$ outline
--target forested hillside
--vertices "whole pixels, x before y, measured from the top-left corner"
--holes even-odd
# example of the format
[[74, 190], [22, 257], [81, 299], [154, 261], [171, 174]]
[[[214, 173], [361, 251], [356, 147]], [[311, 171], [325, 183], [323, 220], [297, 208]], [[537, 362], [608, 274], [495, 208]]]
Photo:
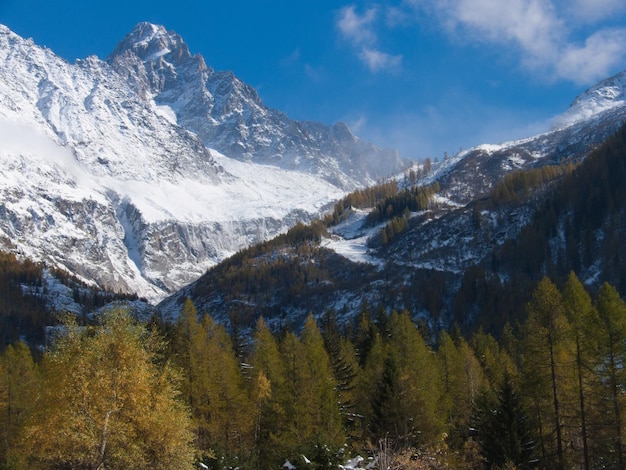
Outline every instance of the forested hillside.
[[206, 312], [199, 313], [188, 299], [176, 324], [136, 324], [124, 310], [110, 310], [101, 316], [102, 323], [85, 329], [70, 321], [51, 349], [36, 363], [23, 342], [8, 347], [0, 357], [0, 461], [5, 468], [188, 468], [195, 462], [213, 468], [278, 468], [287, 462], [297, 468], [334, 468], [349, 461], [351, 467], [424, 469], [567, 468], [624, 468], [624, 400], [626, 348], [626, 305], [613, 286], [604, 283], [593, 299], [573, 273], [559, 286], [547, 278], [542, 279], [525, 308], [528, 318], [516, 327], [506, 326], [499, 340], [478, 330], [466, 339], [456, 330], [432, 333], [415, 324], [407, 312], [363, 311], [352, 323], [340, 327], [335, 311], [324, 312], [318, 323], [311, 314], [298, 335], [289, 329], [272, 332], [261, 317], [250, 339], [230, 334]]
[[64, 271], [46, 268], [43, 264], [33, 262], [28, 259], [19, 259], [13, 254], [0, 251], [0, 351], [20, 339], [35, 347], [45, 344], [45, 328], [57, 323], [57, 315], [68, 311], [78, 316], [79, 320], [84, 323], [88, 313], [115, 300], [132, 300], [138, 298], [134, 295], [116, 294], [89, 286]]
[[[438, 184], [419, 186], [408, 176], [403, 185], [393, 182], [356, 192], [341, 200], [324, 220], [308, 226], [300, 225], [281, 237], [245, 250], [208, 271], [203, 277], [160, 306], [172, 314], [188, 296], [202, 309], [209, 311], [221, 322], [235, 329], [252, 329], [258, 316], [263, 315], [271, 325], [302, 324], [309, 311], [318, 314], [331, 308], [337, 311], [341, 321], [352, 318], [365, 306], [389, 312], [407, 310], [413, 318], [420, 318], [435, 330], [459, 326], [465, 335], [479, 328], [498, 336], [504, 325], [525, 320], [524, 306], [540, 279], [547, 275], [561, 283], [572, 270], [595, 292], [605, 280], [625, 293], [626, 265], [619, 248], [626, 245], [626, 197], [626, 128], [622, 128], [581, 163], [568, 161], [510, 173], [485, 196], [465, 206], [450, 206]], [[356, 263], [328, 248], [334, 229], [354, 217], [360, 211], [369, 214], [363, 220], [362, 231], [375, 230], [369, 240], [369, 251], [374, 263]]]
[[[529, 299], [528, 295], [542, 276], [547, 275], [562, 282], [572, 270], [595, 292], [604, 281], [613, 284], [623, 296], [626, 292], [626, 262], [621, 249], [626, 244], [626, 127], [622, 126], [619, 131], [576, 167], [566, 166], [553, 189], [547, 192], [538, 201], [531, 221], [524, 227], [516, 238], [512, 238], [493, 248], [490, 259], [475, 268], [465, 271], [461, 288], [455, 296], [454, 316], [456, 321], [471, 329], [466, 320], [470, 309], [479, 312], [477, 323], [494, 332], [502, 327], [498, 312], [509, 311], [509, 319], [524, 318], [523, 304]], [[521, 175], [511, 174], [493, 193], [489, 199], [481, 202], [482, 207], [492, 207], [503, 204], [518, 204], [524, 194], [533, 194], [532, 174], [524, 174], [525, 183], [516, 185], [515, 179], [520, 180]], [[533, 181], [545, 181], [536, 176]]]

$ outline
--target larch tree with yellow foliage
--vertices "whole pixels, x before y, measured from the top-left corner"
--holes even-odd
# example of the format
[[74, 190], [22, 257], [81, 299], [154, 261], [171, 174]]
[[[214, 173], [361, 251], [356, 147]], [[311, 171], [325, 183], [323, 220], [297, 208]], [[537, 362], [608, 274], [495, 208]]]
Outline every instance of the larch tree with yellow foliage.
[[43, 386], [33, 405], [33, 411], [24, 429], [19, 449], [28, 459], [28, 468], [73, 468], [178, 469], [193, 468], [194, 453], [190, 428], [191, 422], [186, 408], [179, 399], [174, 372], [168, 364], [160, 362], [158, 351], [159, 340], [140, 325], [135, 323], [125, 310], [113, 309], [104, 314], [101, 326], [84, 328], [68, 323], [59, 337], [53, 350], [45, 354], [41, 365]]

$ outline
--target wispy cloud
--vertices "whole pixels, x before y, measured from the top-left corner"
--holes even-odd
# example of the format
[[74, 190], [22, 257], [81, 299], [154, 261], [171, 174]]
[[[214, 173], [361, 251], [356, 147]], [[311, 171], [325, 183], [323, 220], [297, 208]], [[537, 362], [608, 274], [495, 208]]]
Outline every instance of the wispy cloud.
[[603, 30], [589, 36], [583, 45], [568, 45], [563, 52], [556, 66], [556, 72], [557, 76], [566, 78], [576, 83], [587, 84], [607, 75], [607, 71], [613, 67], [618, 60], [624, 60], [626, 44], [626, 28], [616, 30]]
[[396, 70], [400, 67], [402, 60], [402, 56], [394, 56], [375, 49], [363, 48], [358, 56], [365, 65], [373, 72], [378, 72], [384, 70], [388, 70], [392, 71]]
[[283, 67], [290, 67], [297, 63], [300, 58], [301, 52], [300, 53], [300, 48], [297, 48], [292, 51], [292, 53], [287, 56], [282, 58], [280, 61], [280, 66]]
[[356, 52], [357, 56], [366, 67], [372, 72], [390, 71], [393, 72], [399, 70], [403, 59], [402, 55], [395, 55], [382, 51], [378, 45], [379, 40], [376, 30], [380, 21], [379, 12], [378, 8], [370, 8], [360, 15], [356, 10], [356, 6], [353, 5], [342, 8], [338, 13], [336, 25], [342, 37], [347, 40]]
[[564, 10], [569, 17], [576, 19], [584, 23], [595, 22], [610, 18], [616, 14], [626, 11], [626, 3], [622, 0], [561, 0]]
[[551, 79], [564, 79], [580, 84], [589, 83], [607, 75], [611, 69], [626, 60], [626, 28], [604, 27], [598, 22], [617, 12], [625, 10], [623, 0], [509, 0], [505, 2], [500, 0], [405, 0], [405, 4], [411, 6], [416, 16], [426, 13], [435, 18], [448, 34], [476, 42], [486, 42], [515, 48], [521, 63], [529, 70], [540, 73]]
[[354, 5], [340, 9], [337, 26], [342, 35], [357, 45], [368, 45], [376, 42], [377, 38], [373, 30], [373, 24], [377, 16], [377, 9], [371, 8], [361, 15], [358, 14]]

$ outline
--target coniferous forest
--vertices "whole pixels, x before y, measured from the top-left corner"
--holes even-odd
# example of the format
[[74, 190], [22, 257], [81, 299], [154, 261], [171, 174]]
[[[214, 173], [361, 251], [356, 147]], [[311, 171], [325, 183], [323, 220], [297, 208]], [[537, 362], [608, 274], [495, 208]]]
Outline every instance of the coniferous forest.
[[123, 309], [111, 309], [102, 314], [97, 324], [79, 325], [68, 316], [47, 348], [35, 358], [26, 344], [17, 341], [2, 352], [0, 364], [0, 463], [5, 468], [195, 468], [201, 463], [210, 468], [279, 468], [287, 462], [297, 468], [334, 468], [349, 461], [379, 468], [551, 468], [625, 468], [625, 417], [626, 305], [614, 287], [605, 283], [592, 298], [573, 272], [561, 286], [544, 277], [532, 294], [525, 322], [506, 326], [499, 339], [479, 331], [465, 339], [457, 329], [434, 336], [416, 326], [407, 312], [363, 311], [353, 324], [339, 324], [335, 312], [327, 311], [316, 320], [310, 315], [301, 331], [272, 331], [261, 317], [250, 339], [235, 338], [207, 312], [199, 312], [188, 299], [176, 324], [138, 323]]

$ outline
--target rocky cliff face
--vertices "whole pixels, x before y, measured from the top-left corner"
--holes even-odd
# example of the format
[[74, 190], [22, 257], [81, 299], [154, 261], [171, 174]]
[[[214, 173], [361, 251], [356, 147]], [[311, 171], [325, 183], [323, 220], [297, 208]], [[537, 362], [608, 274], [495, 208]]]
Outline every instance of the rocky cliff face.
[[255, 91], [228, 72], [213, 72], [199, 55], [193, 56], [179, 36], [158, 26], [141, 23], [120, 43], [106, 62], [92, 56], [72, 64], [0, 25], [0, 208], [0, 246], [79, 274], [85, 281], [111, 289], [157, 299], [200, 276], [206, 269], [241, 248], [282, 233], [298, 221], [306, 222], [319, 215], [348, 188], [357, 187], [398, 169], [401, 162], [395, 152], [379, 150], [355, 137], [345, 125], [328, 126], [291, 121], [282, 113], [265, 108]]
[[165, 110], [179, 125], [196, 133], [205, 145], [231, 157], [246, 161], [275, 165], [281, 168], [302, 171], [318, 175], [336, 185], [349, 189], [373, 182], [378, 179], [402, 170], [402, 162], [396, 151], [389, 149], [380, 149], [359, 139], [342, 123], [329, 126], [313, 122], [292, 121], [281, 111], [266, 108], [254, 89], [240, 80], [231, 72], [217, 72], [208, 67], [200, 55], [191, 55], [187, 46], [179, 35], [160, 26], [142, 22], [119, 43], [107, 60], [138, 92], [146, 100], [153, 99], [157, 106]]

